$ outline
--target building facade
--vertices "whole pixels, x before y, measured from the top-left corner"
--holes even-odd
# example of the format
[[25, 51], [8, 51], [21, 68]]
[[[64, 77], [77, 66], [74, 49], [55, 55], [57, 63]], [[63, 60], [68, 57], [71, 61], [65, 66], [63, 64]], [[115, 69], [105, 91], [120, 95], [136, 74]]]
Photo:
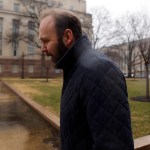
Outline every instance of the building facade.
[[17, 76], [26, 77], [42, 77], [47, 75], [52, 76], [59, 74], [61, 71], [53, 68], [50, 58], [44, 57], [39, 47], [38, 32], [38, 21], [39, 15], [43, 9], [47, 9], [56, 8], [65, 9], [73, 11], [79, 18], [82, 24], [83, 31], [91, 40], [92, 34], [92, 16], [86, 13], [86, 0], [64, 0], [66, 1], [60, 0], [0, 0], [0, 77], [12, 76], [13, 77]]
[[[128, 47], [130, 46], [126, 43], [127, 44], [120, 44], [119, 46], [117, 45], [113, 45], [109, 47], [104, 47], [100, 50], [118, 67], [122, 71], [125, 77], [129, 76], [128, 75], [128, 66], [129, 56], [129, 52]], [[137, 41], [132, 53], [131, 66], [131, 77], [145, 78], [146, 74], [144, 62], [144, 60], [142, 56], [141, 55], [140, 50], [138, 46], [138, 41]]]

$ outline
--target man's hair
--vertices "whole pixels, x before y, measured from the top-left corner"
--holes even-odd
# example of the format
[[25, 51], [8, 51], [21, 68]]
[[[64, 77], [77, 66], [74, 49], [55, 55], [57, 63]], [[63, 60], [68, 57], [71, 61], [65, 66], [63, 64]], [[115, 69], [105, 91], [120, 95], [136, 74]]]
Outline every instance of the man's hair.
[[82, 36], [82, 29], [80, 20], [71, 12], [69, 11], [60, 10], [56, 9], [50, 9], [52, 10], [47, 10], [42, 13], [40, 20], [42, 20], [48, 16], [52, 16], [54, 17], [56, 30], [58, 36], [62, 36], [65, 30], [66, 29], [70, 29], [73, 33], [74, 37], [76, 40]]

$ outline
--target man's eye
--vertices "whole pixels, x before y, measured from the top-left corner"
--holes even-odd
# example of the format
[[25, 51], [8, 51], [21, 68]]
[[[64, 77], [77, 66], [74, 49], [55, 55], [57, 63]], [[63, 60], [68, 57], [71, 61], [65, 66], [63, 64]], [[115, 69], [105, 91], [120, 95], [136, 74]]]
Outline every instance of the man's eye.
[[41, 42], [45, 43], [48, 43], [48, 40], [44, 40]]

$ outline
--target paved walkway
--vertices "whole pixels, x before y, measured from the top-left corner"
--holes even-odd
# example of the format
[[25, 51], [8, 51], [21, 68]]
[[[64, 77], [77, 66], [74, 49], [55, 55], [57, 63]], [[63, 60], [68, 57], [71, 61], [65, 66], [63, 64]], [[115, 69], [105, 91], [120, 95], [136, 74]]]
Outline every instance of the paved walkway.
[[[22, 108], [23, 104], [21, 107], [20, 103], [21, 108], [17, 108], [18, 106], [17, 106], [19, 101], [18, 97], [13, 96], [6, 93], [2, 93], [1, 89], [0, 92], [0, 150], [58, 150], [58, 139], [57, 137], [53, 137], [53, 132], [52, 134], [51, 129], [40, 120], [37, 120], [33, 122], [31, 121], [37, 118], [31, 114], [31, 111], [29, 111], [28, 112], [29, 108]], [[25, 121], [21, 118], [18, 117], [18, 113], [22, 113], [21, 115], [25, 118]], [[18, 112], [18, 110], [21, 110], [21, 112]]]
[[0, 149], [3, 150], [25, 150], [25, 144], [28, 139], [29, 133], [26, 128], [20, 125], [19, 124], [17, 119], [15, 110], [14, 105], [15, 99], [10, 97], [8, 94], [0, 93]]

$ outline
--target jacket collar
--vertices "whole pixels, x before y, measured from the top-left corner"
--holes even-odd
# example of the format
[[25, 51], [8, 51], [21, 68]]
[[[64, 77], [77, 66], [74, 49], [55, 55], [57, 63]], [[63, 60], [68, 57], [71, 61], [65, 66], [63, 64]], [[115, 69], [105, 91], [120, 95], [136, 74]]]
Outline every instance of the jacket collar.
[[64, 55], [56, 64], [56, 66], [58, 69], [62, 69], [65, 70], [71, 68], [74, 63], [78, 60], [81, 55], [82, 54], [88, 50], [92, 49], [92, 45], [90, 41], [88, 39], [86, 35], [84, 35], [78, 39], [73, 45]]

